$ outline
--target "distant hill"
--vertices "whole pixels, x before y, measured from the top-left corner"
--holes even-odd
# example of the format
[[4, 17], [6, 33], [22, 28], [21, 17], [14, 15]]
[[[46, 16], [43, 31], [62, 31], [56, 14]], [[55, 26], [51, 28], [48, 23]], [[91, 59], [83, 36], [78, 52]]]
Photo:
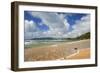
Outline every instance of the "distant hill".
[[90, 32], [89, 32], [87, 33], [86, 33], [76, 38], [77, 39], [89, 39], [90, 37]]
[[44, 37], [42, 38], [34, 38], [31, 40], [67, 40], [67, 38], [58, 38], [48, 37]]
[[89, 32], [87, 33], [86, 33], [78, 37], [74, 38], [57, 38], [49, 37], [37, 38], [33, 38], [30, 40], [76, 40], [89, 39], [90, 37], [90, 32]]
[[57, 38], [47, 37], [44, 37], [40, 38], [32, 38], [32, 40], [55, 40]]

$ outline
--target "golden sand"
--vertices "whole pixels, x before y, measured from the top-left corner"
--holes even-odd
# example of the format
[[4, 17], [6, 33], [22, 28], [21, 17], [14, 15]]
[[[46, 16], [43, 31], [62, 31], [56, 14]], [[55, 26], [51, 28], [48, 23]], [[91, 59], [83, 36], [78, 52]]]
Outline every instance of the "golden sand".
[[[82, 40], [82, 41], [71, 43], [64, 43], [53, 45], [46, 46], [37, 48], [33, 48], [25, 49], [24, 52], [24, 60], [27, 61], [44, 61], [47, 60], [45, 61], [50, 60], [54, 60], [58, 59], [56, 60], [60, 59], [58, 60], [67, 59], [85, 59], [90, 58], [90, 47], [89, 49], [90, 45], [90, 40]], [[77, 53], [78, 49], [79, 50], [79, 53], [67, 58], [66, 57], [75, 53]], [[77, 50], [73, 49], [77, 47], [78, 48]]]
[[84, 49], [80, 50], [79, 54], [77, 54], [66, 59], [86, 59], [90, 58], [90, 49], [88, 48], [86, 49]]

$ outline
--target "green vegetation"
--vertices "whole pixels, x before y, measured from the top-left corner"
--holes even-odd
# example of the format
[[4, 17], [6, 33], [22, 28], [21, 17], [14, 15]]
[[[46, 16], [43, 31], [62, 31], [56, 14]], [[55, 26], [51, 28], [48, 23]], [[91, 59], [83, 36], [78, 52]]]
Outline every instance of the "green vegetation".
[[90, 39], [90, 32], [89, 32], [87, 33], [86, 33], [78, 37], [74, 38], [66, 38], [69, 40], [79, 40]]
[[84, 39], [90, 39], [90, 32], [86, 33], [76, 38], [77, 39], [83, 40]]

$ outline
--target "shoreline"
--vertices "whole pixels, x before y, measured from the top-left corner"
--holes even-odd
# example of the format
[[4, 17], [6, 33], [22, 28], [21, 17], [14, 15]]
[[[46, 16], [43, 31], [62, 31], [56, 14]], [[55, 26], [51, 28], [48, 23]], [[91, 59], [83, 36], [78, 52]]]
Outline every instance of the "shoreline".
[[[82, 59], [91, 57], [90, 56], [90, 47], [89, 49], [90, 45], [90, 41], [88, 38], [87, 40], [83, 40], [72, 42], [66, 43], [62, 43], [51, 45], [41, 47], [37, 48], [35, 48], [25, 49], [24, 52], [25, 53], [24, 56], [25, 59], [23, 60], [28, 61], [41, 61], [50, 60], [54, 60], [66, 57], [73, 54], [77, 52], [78, 51], [73, 48], [79, 48], [77, 49], [81, 52], [79, 53], [78, 57], [77, 55], [73, 57], [72, 55], [72, 58], [71, 57], [67, 58], [64, 59]], [[87, 52], [87, 54], [88, 55], [84, 56], [86, 53], [84, 52]], [[79, 56], [79, 55], [83, 55], [81, 56]], [[82, 51], [83, 50], [85, 51]]]
[[[78, 40], [70, 41], [66, 42], [68, 41], [58, 42], [60, 41], [56, 42], [56, 45], [55, 43], [49, 44], [45, 44], [40, 46], [34, 47], [33, 48], [38, 48], [50, 46], [63, 44], [72, 44], [76, 43], [83, 42], [90, 40], [91, 39], [86, 39], [82, 40]], [[24, 48], [26, 49], [30, 49], [33, 47], [29, 48]], [[47, 41], [47, 43], [48, 43], [48, 42]], [[49, 41], [49, 43], [50, 43], [50, 42]], [[33, 43], [33, 45], [34, 45], [34, 44]]]

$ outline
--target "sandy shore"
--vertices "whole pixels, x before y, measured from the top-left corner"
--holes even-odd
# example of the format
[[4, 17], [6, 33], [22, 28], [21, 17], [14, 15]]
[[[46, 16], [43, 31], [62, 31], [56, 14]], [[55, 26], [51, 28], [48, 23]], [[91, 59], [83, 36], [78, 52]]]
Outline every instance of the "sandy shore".
[[[24, 53], [24, 57], [25, 59], [23, 60], [28, 61], [37, 61], [52, 60], [56, 60], [57, 59], [58, 60], [67, 59], [65, 60], [70, 59], [83, 59], [90, 58], [90, 40], [89, 39], [87, 40], [83, 40], [72, 42], [63, 43], [51, 45], [42, 47], [34, 48], [25, 49]], [[73, 48], [77, 48], [77, 50], [76, 50]]]
[[69, 57], [67, 58], [66, 56], [66, 59], [85, 59], [90, 58], [90, 49], [88, 48], [84, 49], [79, 50], [79, 53]]

